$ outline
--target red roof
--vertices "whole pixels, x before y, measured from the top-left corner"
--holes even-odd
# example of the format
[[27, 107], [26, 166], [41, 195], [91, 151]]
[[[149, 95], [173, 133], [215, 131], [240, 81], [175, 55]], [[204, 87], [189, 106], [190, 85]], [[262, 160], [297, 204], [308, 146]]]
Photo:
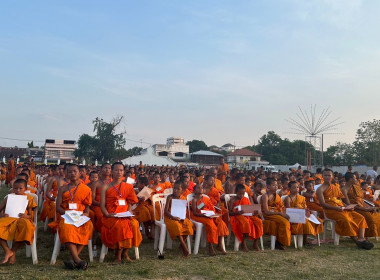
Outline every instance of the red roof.
[[228, 154], [227, 156], [243, 156], [258, 157], [262, 157], [262, 155], [247, 149], [238, 149], [233, 152]]

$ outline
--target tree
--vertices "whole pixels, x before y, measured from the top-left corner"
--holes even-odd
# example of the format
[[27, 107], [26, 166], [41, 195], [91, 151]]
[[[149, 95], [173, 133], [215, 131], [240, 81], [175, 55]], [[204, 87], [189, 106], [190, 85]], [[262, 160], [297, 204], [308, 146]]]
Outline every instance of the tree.
[[330, 165], [348, 165], [355, 164], [356, 162], [356, 155], [354, 147], [352, 144], [343, 143], [341, 142], [337, 142], [336, 144], [331, 146], [327, 148], [326, 152], [324, 152], [324, 163]]
[[358, 163], [370, 165], [376, 165], [380, 164], [380, 120], [375, 119], [372, 121], [362, 122], [359, 127], [356, 133], [356, 139], [354, 143], [353, 143], [357, 158]]
[[29, 144], [29, 141], [27, 144], [28, 148], [38, 148], [38, 146], [34, 146], [34, 144], [32, 140]]
[[189, 149], [190, 153], [191, 153], [202, 150], [209, 150], [209, 149], [205, 142], [201, 140], [191, 140], [193, 141], [188, 141], [187, 140], [186, 145], [189, 145]]
[[112, 160], [116, 158], [121, 159], [125, 155], [126, 151], [124, 147], [125, 143], [124, 134], [126, 133], [124, 129], [118, 133], [117, 132], [124, 118], [123, 116], [117, 116], [109, 123], [98, 117], [93, 121], [94, 127], [93, 131], [96, 132], [95, 136], [91, 136], [87, 134], [83, 134], [79, 137], [78, 144], [78, 149], [74, 150], [74, 155], [79, 158], [83, 158], [94, 161], [93, 160], [97, 159], [101, 161]]

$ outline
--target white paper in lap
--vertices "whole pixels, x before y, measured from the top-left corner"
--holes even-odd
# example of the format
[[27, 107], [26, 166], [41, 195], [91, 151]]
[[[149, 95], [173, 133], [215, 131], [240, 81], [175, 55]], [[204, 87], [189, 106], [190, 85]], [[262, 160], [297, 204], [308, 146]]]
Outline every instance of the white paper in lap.
[[211, 210], [201, 210], [201, 213], [208, 217], [214, 216], [215, 214], [215, 212]]
[[18, 218], [20, 214], [24, 214], [26, 210], [28, 203], [27, 196], [23, 195], [20, 195], [10, 194], [7, 196], [7, 200], [5, 212], [9, 217]]
[[152, 192], [152, 190], [150, 188], [146, 187], [145, 187], [136, 195], [140, 198], [144, 198], [146, 201], [149, 197], [150, 199], [150, 196]]
[[306, 219], [305, 213], [305, 209], [287, 208], [286, 209], [286, 214], [290, 217], [289, 222], [292, 223], [300, 223], [304, 224], [306, 223], [305, 219]]
[[172, 199], [171, 214], [173, 217], [177, 217], [183, 220], [186, 218], [186, 210], [187, 202], [186, 200], [176, 199]]
[[129, 217], [134, 217], [134, 216], [131, 212], [127, 211], [125, 212], [121, 212], [116, 214], [115, 216], [120, 218]]
[[319, 220], [312, 214], [311, 213], [310, 217], [307, 217], [307, 219], [315, 224], [321, 224]]

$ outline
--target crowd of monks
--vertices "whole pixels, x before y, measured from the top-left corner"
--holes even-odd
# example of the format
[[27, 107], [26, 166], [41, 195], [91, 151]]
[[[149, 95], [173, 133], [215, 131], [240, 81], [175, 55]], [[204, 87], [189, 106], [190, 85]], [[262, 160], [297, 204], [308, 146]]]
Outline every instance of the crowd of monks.
[[[261, 251], [258, 242], [263, 234], [275, 236], [275, 248], [281, 250], [291, 245], [291, 235], [302, 235], [304, 246], [312, 246], [313, 237], [324, 231], [323, 219], [327, 218], [335, 221], [335, 230], [338, 235], [351, 237], [359, 248], [370, 250], [374, 245], [369, 241], [369, 237], [377, 237], [380, 232], [380, 200], [374, 200], [374, 192], [380, 189], [380, 175], [373, 182], [371, 177], [348, 171], [344, 174], [334, 173], [328, 168], [320, 169], [314, 174], [306, 170], [290, 170], [286, 172], [273, 172], [262, 169], [248, 171], [236, 169], [230, 170], [223, 158], [218, 166], [206, 168], [189, 168], [185, 166], [172, 167], [160, 166], [125, 166], [120, 162], [106, 163], [99, 167], [94, 165], [80, 166], [73, 164], [46, 165], [24, 164], [16, 168], [12, 157], [6, 167], [5, 179], [10, 193], [27, 196], [28, 204], [25, 213], [20, 213], [19, 218], [9, 217], [5, 213], [7, 198], [0, 204], [0, 244], [4, 251], [4, 256], [0, 263], [16, 263], [16, 251], [23, 245], [33, 243], [35, 226], [33, 222], [33, 211], [37, 206], [31, 194], [39, 194], [44, 200], [39, 219], [44, 222], [48, 221], [51, 233], [58, 233], [61, 242], [70, 253], [71, 259], [63, 262], [68, 269], [87, 269], [88, 263], [79, 256], [89, 240], [100, 239], [102, 244], [114, 251], [116, 264], [125, 261], [132, 261], [128, 253], [130, 248], [140, 246], [144, 234], [147, 239], [155, 239], [155, 222], [162, 218], [172, 240], [178, 239], [180, 252], [185, 258], [191, 253], [186, 241], [194, 234], [194, 222], [203, 224], [208, 242], [208, 251], [210, 255], [225, 254], [224, 238], [233, 233], [239, 241], [242, 251], [249, 251], [248, 241], [252, 240], [252, 250]], [[312, 213], [316, 214], [319, 224], [306, 219], [305, 223], [290, 223], [286, 208], [304, 209], [307, 217]], [[91, 220], [78, 227], [66, 222], [62, 215], [73, 210], [79, 211]], [[189, 200], [188, 212], [185, 219], [174, 216], [171, 211], [173, 200]], [[261, 204], [250, 213], [244, 212], [244, 205]], [[159, 203], [153, 203], [153, 196], [165, 199], [165, 206], [161, 208]], [[138, 196], [141, 191], [147, 188], [151, 191], [148, 197]], [[119, 217], [128, 211], [135, 216]], [[7, 241], [15, 242], [10, 248]], [[213, 215], [204, 214], [213, 211]]]

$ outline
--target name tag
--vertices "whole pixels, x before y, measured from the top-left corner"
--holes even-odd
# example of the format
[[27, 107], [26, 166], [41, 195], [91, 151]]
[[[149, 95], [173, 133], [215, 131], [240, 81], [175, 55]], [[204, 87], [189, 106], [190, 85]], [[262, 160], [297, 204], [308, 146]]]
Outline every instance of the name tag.
[[77, 208], [77, 203], [69, 203], [69, 209], [72, 210], [76, 210]]
[[126, 205], [126, 201], [123, 199], [119, 199], [118, 201], [118, 205], [121, 206], [125, 206]]
[[310, 198], [310, 202], [314, 202], [314, 199], [312, 198]]
[[205, 205], [202, 201], [197, 207], [198, 209], [202, 209]]
[[28, 190], [24, 192], [27, 194], [29, 194], [32, 193]]
[[163, 188], [159, 187], [158, 187], [157, 186], [156, 191], [159, 191]]
[[369, 191], [366, 191], [366, 194], [369, 195], [370, 194]]

